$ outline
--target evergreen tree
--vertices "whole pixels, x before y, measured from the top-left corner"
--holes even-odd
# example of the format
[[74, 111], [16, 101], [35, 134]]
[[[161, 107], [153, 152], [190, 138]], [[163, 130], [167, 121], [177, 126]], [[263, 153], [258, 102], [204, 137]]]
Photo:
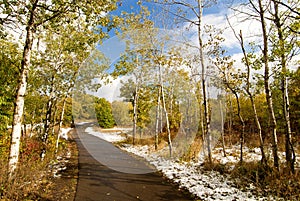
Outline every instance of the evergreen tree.
[[95, 110], [97, 119], [100, 127], [103, 128], [111, 128], [115, 126], [115, 121], [112, 112], [112, 107], [110, 102], [109, 102], [104, 98], [95, 98]]

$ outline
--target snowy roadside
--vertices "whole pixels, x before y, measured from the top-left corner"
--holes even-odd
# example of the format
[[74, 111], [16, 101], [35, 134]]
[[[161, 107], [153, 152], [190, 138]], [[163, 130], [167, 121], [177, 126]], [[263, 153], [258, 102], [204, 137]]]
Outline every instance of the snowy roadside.
[[[70, 160], [71, 156], [71, 150], [68, 148], [66, 151], [65, 155], [59, 155], [57, 156], [55, 161], [51, 161], [53, 162], [50, 164], [51, 171], [54, 177], [54, 178], [58, 178], [62, 176], [61, 173], [63, 171], [67, 169], [67, 164]], [[68, 133], [73, 129], [71, 128], [61, 128], [59, 135], [60, 135], [60, 138], [67, 140], [69, 139]]]
[[117, 131], [107, 132], [104, 133], [95, 131], [94, 130], [92, 127], [88, 127], [85, 129], [85, 133], [86, 132], [97, 137], [109, 142], [116, 142], [121, 141], [127, 139], [119, 134], [121, 134], [121, 131]]
[[[251, 201], [262, 200], [284, 200], [277, 198], [271, 197], [257, 196], [255, 193], [256, 189], [254, 185], [249, 184], [249, 187], [243, 190], [239, 189], [234, 183], [234, 182], [230, 176], [225, 174], [223, 175], [216, 171], [206, 171], [201, 165], [204, 161], [196, 162], [185, 162], [164, 158], [156, 152], [150, 152], [151, 147], [147, 146], [137, 146], [128, 145], [120, 147], [124, 150], [144, 158], [151, 164], [155, 166], [160, 171], [168, 178], [177, 183], [178, 183], [181, 188], [185, 188], [200, 199], [209, 201], [212, 200], [226, 200], [230, 201], [235, 200], [247, 200]], [[227, 150], [228, 156], [223, 158], [221, 149], [214, 149], [214, 159], [220, 161], [221, 165], [229, 162], [236, 163], [238, 160], [238, 155], [235, 154], [236, 150], [239, 150], [237, 146]], [[90, 126], [84, 131], [110, 142], [116, 142], [124, 139], [117, 133], [102, 133], [94, 131]], [[248, 150], [246, 156], [246, 160], [258, 160], [260, 159], [258, 150], [254, 149], [255, 150]]]
[[162, 171], [164, 175], [175, 182], [179, 184], [180, 187], [188, 189], [190, 192], [198, 197], [202, 200], [226, 200], [230, 201], [235, 200], [247, 200], [251, 201], [262, 200], [279, 200], [278, 198], [258, 196], [255, 195], [255, 186], [250, 184], [248, 188], [243, 191], [237, 188], [232, 180], [228, 174], [228, 176], [222, 175], [216, 171], [205, 171], [201, 166], [201, 162], [188, 162], [182, 162], [175, 160], [166, 159], [154, 153], [149, 153], [149, 146], [133, 146], [129, 145], [122, 148], [127, 151], [140, 156], [146, 159], [149, 163], [154, 165], [158, 169], [156, 170]]

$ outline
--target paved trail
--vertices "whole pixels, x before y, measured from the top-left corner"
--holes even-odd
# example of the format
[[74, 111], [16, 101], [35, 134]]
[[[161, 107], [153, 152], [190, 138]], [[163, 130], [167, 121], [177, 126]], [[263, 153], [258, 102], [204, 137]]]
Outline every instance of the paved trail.
[[[73, 134], [78, 146], [79, 154], [79, 177], [75, 201], [135, 201], [139, 200], [148, 201], [182, 201], [193, 200], [185, 193], [179, 191], [175, 185], [171, 184], [157, 173], [134, 174], [130, 173], [124, 173], [116, 170], [121, 169], [128, 172], [132, 171], [137, 172], [150, 172], [151, 168], [143, 161], [131, 156], [119, 149], [116, 149], [112, 144], [94, 136], [88, 134], [84, 131], [86, 126], [76, 126], [76, 130]], [[106, 167], [108, 166], [113, 168], [113, 169]]]

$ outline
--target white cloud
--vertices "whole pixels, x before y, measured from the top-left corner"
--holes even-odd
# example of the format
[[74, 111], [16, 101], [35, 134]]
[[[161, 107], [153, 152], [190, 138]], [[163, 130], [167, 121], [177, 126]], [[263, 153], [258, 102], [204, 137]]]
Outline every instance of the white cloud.
[[124, 77], [119, 77], [115, 79], [114, 80], [111, 76], [110, 78], [111, 82], [107, 84], [104, 84], [101, 81], [99, 82], [103, 84], [98, 90], [96, 93], [94, 93], [92, 94], [98, 97], [104, 98], [110, 102], [112, 102], [115, 100], [122, 100], [122, 98], [120, 96], [120, 87], [122, 86], [121, 81], [122, 79], [123, 81], [129, 78], [126, 76], [122, 76]]
[[[241, 6], [235, 6], [235, 10], [226, 8], [218, 13], [209, 14], [203, 15], [202, 22], [203, 20], [203, 25], [213, 25], [217, 29], [219, 29], [223, 31], [222, 37], [226, 40], [221, 44], [225, 49], [229, 49], [240, 48], [239, 43], [233, 32], [232, 27], [238, 35], [241, 29], [243, 34], [245, 45], [246, 45], [250, 42], [254, 42], [259, 43], [261, 40], [261, 26], [259, 21], [253, 17], [249, 17], [249, 15], [244, 13], [246, 8]], [[186, 24], [181, 29], [189, 32], [188, 36], [189, 35], [194, 35], [190, 39], [193, 44], [198, 44], [197, 28], [194, 24], [192, 27], [189, 23], [184, 23]], [[207, 37], [205, 33], [203, 33], [203, 38], [204, 42], [207, 41]], [[251, 11], [249, 9], [248, 13]]]

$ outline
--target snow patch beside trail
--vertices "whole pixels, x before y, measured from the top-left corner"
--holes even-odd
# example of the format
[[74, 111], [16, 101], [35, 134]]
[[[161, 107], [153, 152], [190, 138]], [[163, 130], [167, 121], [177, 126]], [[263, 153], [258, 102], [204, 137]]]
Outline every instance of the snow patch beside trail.
[[95, 130], [91, 127], [87, 127], [84, 131], [90, 134], [100, 138], [106, 141], [111, 142], [116, 142], [121, 141], [127, 139], [119, 134], [121, 134], [121, 132], [120, 131], [114, 132], [107, 132], [103, 133], [98, 131], [93, 131]]
[[255, 195], [255, 189], [254, 185], [250, 185], [247, 189], [243, 191], [235, 186], [230, 176], [222, 175], [216, 171], [205, 171], [201, 166], [201, 162], [181, 162], [164, 158], [155, 153], [149, 153], [149, 146], [133, 146], [129, 145], [121, 148], [146, 159], [149, 163], [155, 166], [158, 170], [162, 171], [165, 176], [179, 184], [180, 187], [188, 189], [191, 193], [203, 200], [211, 201], [212, 200], [228, 200], [226, 201], [239, 200], [243, 201], [245, 200], [249, 201], [264, 200], [279, 200], [278, 198], [258, 196]]
[[[259, 196], [255, 194], [256, 189], [254, 185], [251, 184], [244, 190], [239, 189], [234, 183], [230, 175], [222, 175], [216, 171], [207, 171], [200, 165], [204, 162], [200, 158], [199, 162], [181, 162], [177, 160], [173, 160], [164, 158], [157, 152], [150, 152], [150, 147], [146, 145], [144, 146], [133, 146], [128, 144], [121, 147], [124, 150], [144, 158], [151, 164], [153, 165], [167, 177], [177, 183], [178, 183], [181, 188], [185, 188], [200, 199], [206, 201], [221, 200], [230, 201], [234, 200], [239, 201], [254, 201], [261, 200], [259, 201], [285, 200], [275, 197], [269, 197]], [[214, 160], [218, 161], [222, 164], [232, 163], [233, 164], [239, 161], [238, 147], [233, 146], [232, 148], [226, 148], [227, 157], [223, 157], [223, 153], [221, 148], [217, 148], [213, 150]], [[103, 133], [94, 131], [92, 127], [88, 127], [85, 131], [90, 134], [110, 142], [116, 142], [126, 139], [120, 135], [120, 132], [109, 132]], [[260, 160], [260, 152], [258, 148], [251, 149], [244, 147], [245, 152], [244, 157], [245, 161], [251, 161]]]
[[67, 164], [68, 164], [71, 157], [71, 152], [69, 149], [67, 153], [65, 156], [57, 156], [56, 160], [51, 162], [49, 166], [50, 166], [50, 170], [52, 173], [55, 179], [56, 178], [60, 178], [62, 176], [62, 172], [67, 169]]
[[60, 134], [60, 138], [62, 138], [66, 140], [68, 140], [68, 133], [71, 129], [72, 131], [72, 128], [61, 128], [60, 132], [59, 136]]
[[[71, 157], [71, 151], [69, 147], [66, 153], [62, 153], [62, 155], [58, 155], [56, 158], [56, 160], [51, 161], [49, 165], [51, 171], [54, 177], [55, 178], [59, 178], [63, 175], [61, 173], [65, 170], [67, 169], [67, 164], [68, 164]], [[68, 134], [69, 131], [73, 129], [71, 128], [61, 128], [61, 129], [59, 134], [60, 138], [67, 140], [69, 139]]]
[[75, 125], [82, 126], [80, 125], [84, 125], [89, 123], [91, 122], [75, 122]]

